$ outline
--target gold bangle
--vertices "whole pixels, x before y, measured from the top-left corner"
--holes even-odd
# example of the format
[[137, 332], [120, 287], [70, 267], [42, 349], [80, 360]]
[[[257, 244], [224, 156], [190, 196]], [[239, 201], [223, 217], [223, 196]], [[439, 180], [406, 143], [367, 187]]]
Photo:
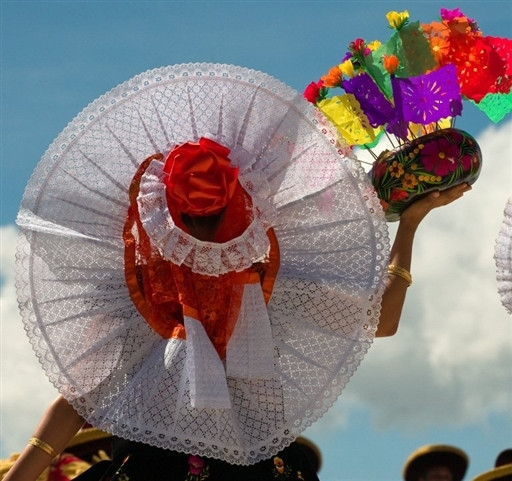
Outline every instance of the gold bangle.
[[35, 437], [33, 437], [29, 439], [28, 444], [36, 447], [42, 450], [46, 453], [53, 458], [54, 456], [55, 458], [56, 453], [54, 449], [51, 445], [40, 439]]
[[407, 282], [408, 286], [412, 285], [412, 277], [409, 271], [406, 269], [400, 266], [392, 264], [388, 266], [388, 274], [396, 276], [401, 278]]

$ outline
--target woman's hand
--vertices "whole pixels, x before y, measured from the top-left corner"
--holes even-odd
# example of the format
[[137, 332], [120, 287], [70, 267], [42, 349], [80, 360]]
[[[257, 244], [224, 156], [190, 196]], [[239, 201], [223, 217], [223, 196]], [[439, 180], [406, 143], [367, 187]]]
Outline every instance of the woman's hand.
[[432, 209], [449, 204], [461, 197], [467, 192], [471, 190], [471, 186], [466, 183], [462, 183], [445, 190], [432, 192], [419, 199], [414, 202], [403, 211], [400, 218], [400, 226], [404, 225], [417, 227], [425, 217]]

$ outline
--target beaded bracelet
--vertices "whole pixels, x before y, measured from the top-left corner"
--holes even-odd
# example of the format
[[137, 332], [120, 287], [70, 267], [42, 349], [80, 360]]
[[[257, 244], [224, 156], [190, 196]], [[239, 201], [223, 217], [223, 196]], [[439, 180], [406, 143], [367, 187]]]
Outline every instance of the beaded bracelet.
[[28, 444], [36, 447], [42, 450], [46, 453], [53, 458], [56, 454], [56, 453], [54, 449], [51, 445], [40, 439], [35, 437], [33, 437], [28, 440]]
[[409, 271], [401, 266], [390, 264], [388, 267], [388, 274], [396, 276], [401, 278], [407, 282], [408, 286], [412, 285], [412, 277]]

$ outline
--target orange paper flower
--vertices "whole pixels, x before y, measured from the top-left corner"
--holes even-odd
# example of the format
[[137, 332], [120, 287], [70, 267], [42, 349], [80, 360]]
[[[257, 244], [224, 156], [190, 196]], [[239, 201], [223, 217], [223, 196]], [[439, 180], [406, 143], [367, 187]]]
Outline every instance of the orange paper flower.
[[396, 70], [397, 70], [399, 65], [399, 61], [397, 57], [394, 55], [384, 55], [383, 58], [383, 65], [386, 71], [391, 75], [395, 74]]
[[328, 74], [322, 77], [323, 83], [324, 86], [329, 87], [336, 87], [340, 85], [341, 80], [342, 76], [342, 72], [339, 66], [337, 65], [336, 65], [329, 70]]

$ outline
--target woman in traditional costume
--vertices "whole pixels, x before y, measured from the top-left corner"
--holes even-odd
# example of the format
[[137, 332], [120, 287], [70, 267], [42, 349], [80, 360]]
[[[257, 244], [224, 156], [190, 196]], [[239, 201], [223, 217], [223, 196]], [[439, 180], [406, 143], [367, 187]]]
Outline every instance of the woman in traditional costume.
[[[395, 334], [409, 284], [413, 239], [420, 222], [434, 208], [450, 203], [467, 192], [481, 170], [481, 152], [471, 135], [453, 129], [451, 119], [462, 112], [461, 98], [475, 102], [496, 122], [510, 110], [510, 40], [482, 36], [474, 22], [457, 11], [442, 11], [442, 22], [425, 25], [409, 24], [406, 13], [389, 12], [388, 18], [395, 32], [384, 45], [354, 40], [344, 62], [306, 90], [307, 103], [300, 94], [269, 75], [241, 67], [212, 64], [185, 64], [148, 71], [122, 84], [90, 104], [60, 134], [43, 157], [28, 183], [17, 220], [20, 230], [16, 275], [21, 311], [29, 339], [49, 378], [60, 391], [5, 481], [33, 481], [62, 449], [85, 421], [120, 440], [108, 466], [90, 468], [87, 479], [146, 480], [152, 464], [151, 480], [316, 479], [315, 469], [309, 469], [294, 440], [333, 405], [376, 337]], [[353, 154], [353, 146], [372, 147], [383, 133], [395, 135], [401, 146], [375, 160], [370, 179]], [[389, 249], [386, 221], [400, 220], [393, 247]], [[329, 90], [341, 87], [347, 92], [341, 97], [329, 97]]]
[[20, 306], [27, 333], [48, 377], [60, 391], [5, 481], [35, 480], [56, 454], [63, 450], [85, 421], [119, 438], [113, 461], [92, 467], [84, 479], [160, 479], [192, 480], [267, 479], [317, 479], [294, 440], [334, 403], [377, 335], [392, 335], [396, 331], [410, 276], [412, 244], [417, 227], [430, 210], [462, 196], [470, 188], [465, 182], [443, 192], [434, 192], [408, 207], [402, 214], [393, 248], [389, 250], [386, 222], [374, 189], [348, 146], [342, 143], [322, 114], [288, 86], [263, 73], [234, 66], [210, 64], [185, 64], [149, 71], [127, 81], [93, 102], [64, 129], [42, 158], [28, 184], [19, 213], [18, 284]]

